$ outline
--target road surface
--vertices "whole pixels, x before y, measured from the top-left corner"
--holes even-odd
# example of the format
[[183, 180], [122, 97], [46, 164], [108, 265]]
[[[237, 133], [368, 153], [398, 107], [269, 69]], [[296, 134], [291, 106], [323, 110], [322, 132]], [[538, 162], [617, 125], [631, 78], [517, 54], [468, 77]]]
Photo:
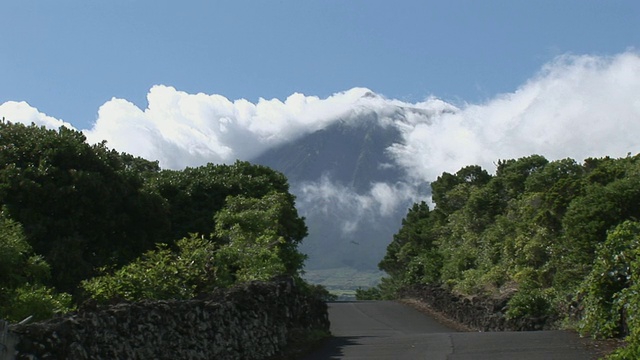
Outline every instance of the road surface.
[[596, 359], [597, 357], [586, 349], [578, 336], [572, 333], [561, 331], [515, 332], [458, 332], [439, 323], [434, 319], [406, 305], [390, 301], [359, 301], [329, 303], [329, 314], [333, 337], [320, 349], [302, 360], [366, 359], [373, 360], [429, 359], [468, 360], [532, 360], [545, 359], [574, 360]]

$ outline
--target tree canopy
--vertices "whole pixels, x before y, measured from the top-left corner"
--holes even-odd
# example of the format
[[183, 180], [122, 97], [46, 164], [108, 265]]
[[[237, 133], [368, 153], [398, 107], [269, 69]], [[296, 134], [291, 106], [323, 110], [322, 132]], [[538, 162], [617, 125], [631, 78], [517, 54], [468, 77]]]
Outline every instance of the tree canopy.
[[506, 292], [516, 293], [509, 302], [507, 316], [512, 317], [562, 314], [575, 303], [586, 304], [586, 309], [580, 320], [583, 333], [599, 337], [619, 335], [625, 326], [629, 326], [631, 335], [638, 337], [637, 319], [640, 315], [635, 304], [640, 303], [635, 267], [639, 241], [637, 221], [640, 217], [640, 155], [616, 159], [607, 157], [586, 159], [581, 165], [571, 158], [548, 162], [543, 156], [534, 155], [518, 159], [499, 161], [494, 176], [477, 166], [467, 166], [454, 174], [444, 173], [431, 184], [435, 206], [432, 210], [424, 203], [415, 204], [408, 212], [379, 266], [388, 275], [374, 291], [361, 292], [362, 296], [393, 297], [398, 288], [418, 284], [441, 284], [460, 294], [496, 296]]
[[290, 194], [287, 179], [281, 174], [269, 168], [239, 161], [231, 165], [208, 165], [181, 170], [161, 170], [157, 163], [109, 149], [105, 143], [89, 145], [81, 132], [62, 127], [56, 130], [2, 121], [0, 125], [0, 205], [2, 209], [2, 238], [0, 250], [3, 289], [15, 289], [13, 298], [0, 298], [0, 309], [8, 309], [22, 290], [38, 285], [53, 297], [71, 292], [78, 302], [88, 295], [106, 302], [110, 298], [132, 299], [173, 297], [184, 298], [237, 282], [283, 275], [299, 276], [305, 257], [297, 248], [307, 233], [306, 225], [295, 209], [295, 197]]

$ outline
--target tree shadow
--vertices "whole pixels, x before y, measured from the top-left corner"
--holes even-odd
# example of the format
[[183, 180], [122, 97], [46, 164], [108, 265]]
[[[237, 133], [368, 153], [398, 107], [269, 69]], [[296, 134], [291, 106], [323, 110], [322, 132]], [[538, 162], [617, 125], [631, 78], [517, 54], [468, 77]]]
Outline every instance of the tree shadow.
[[348, 346], [356, 346], [362, 342], [357, 340], [371, 337], [369, 336], [343, 336], [335, 337], [335, 336], [328, 339], [325, 343], [312, 353], [306, 355], [298, 360], [336, 360], [343, 359], [344, 353], [343, 349]]

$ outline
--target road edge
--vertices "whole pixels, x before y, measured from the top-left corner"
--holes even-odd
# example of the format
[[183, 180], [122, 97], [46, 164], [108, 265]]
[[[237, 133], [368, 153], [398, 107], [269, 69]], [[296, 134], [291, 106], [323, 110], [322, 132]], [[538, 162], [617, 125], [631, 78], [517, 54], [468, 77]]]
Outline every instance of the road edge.
[[[413, 308], [420, 312], [432, 317], [442, 324], [453, 329], [457, 332], [481, 332], [482, 330], [477, 329], [448, 317], [447, 315], [433, 308], [427, 303], [415, 298], [408, 297], [395, 300], [397, 302], [404, 304]], [[623, 347], [626, 342], [622, 339], [607, 339], [601, 340], [580, 336], [580, 341], [587, 350], [593, 354], [597, 359], [601, 359], [612, 353], [618, 348]], [[559, 329], [563, 331], [576, 333], [575, 331], [566, 329]]]

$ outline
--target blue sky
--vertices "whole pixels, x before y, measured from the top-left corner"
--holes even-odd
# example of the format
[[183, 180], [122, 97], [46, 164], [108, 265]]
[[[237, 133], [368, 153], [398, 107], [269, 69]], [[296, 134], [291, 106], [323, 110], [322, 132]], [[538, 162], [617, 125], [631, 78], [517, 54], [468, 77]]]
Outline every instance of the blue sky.
[[147, 95], [152, 85], [167, 85], [188, 93], [219, 94], [231, 100], [244, 98], [254, 103], [260, 98], [283, 100], [295, 92], [323, 98], [356, 87], [366, 87], [389, 98], [417, 103], [432, 95], [455, 104], [488, 102], [499, 94], [512, 92], [538, 73], [544, 65], [563, 54], [610, 56], [640, 47], [640, 1], [547, 0], [387, 1], [326, 0], [318, 1], [247, 1], [79, 0], [73, 1], [1, 0], [0, 40], [3, 50], [0, 59], [0, 104], [10, 101], [24, 101], [44, 114], [69, 122], [79, 129], [88, 129], [98, 117], [98, 108], [113, 97], [125, 99], [144, 109], [147, 105]]

